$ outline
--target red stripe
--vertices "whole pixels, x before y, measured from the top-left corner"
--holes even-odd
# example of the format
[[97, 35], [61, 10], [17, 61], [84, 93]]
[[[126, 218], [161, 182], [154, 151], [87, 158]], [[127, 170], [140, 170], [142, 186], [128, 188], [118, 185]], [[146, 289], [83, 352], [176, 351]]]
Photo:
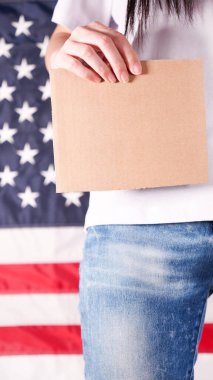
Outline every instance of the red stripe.
[[199, 353], [213, 353], [213, 323], [211, 324], [205, 323], [204, 326], [202, 334], [201, 339], [198, 350]]
[[[19, 355], [42, 354], [82, 354], [82, 350], [81, 329], [80, 325], [52, 325], [50, 326], [26, 326], [4, 327], [0, 327], [0, 355]], [[198, 351], [200, 353], [213, 353], [213, 324], [204, 324], [204, 329]]]
[[36, 293], [51, 293], [70, 292], [77, 293], [79, 290], [79, 263], [60, 263], [54, 264], [14, 264], [0, 265], [0, 294]]
[[5, 327], [0, 327], [0, 355], [15, 355], [48, 354], [82, 354], [82, 347], [80, 326], [76, 325], [58, 326], [60, 325], [52, 325], [50, 326], [27, 326]]

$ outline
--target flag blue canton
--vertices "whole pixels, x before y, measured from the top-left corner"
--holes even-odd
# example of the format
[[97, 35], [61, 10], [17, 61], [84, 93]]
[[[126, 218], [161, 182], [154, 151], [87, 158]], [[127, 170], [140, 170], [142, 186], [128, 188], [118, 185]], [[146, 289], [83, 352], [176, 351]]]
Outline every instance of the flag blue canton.
[[49, 38], [56, 25], [51, 22], [51, 18], [56, 1], [6, 1], [0, 1], [0, 223], [0, 227], [15, 226], [40, 226], [71, 225], [80, 226], [84, 224], [85, 213], [88, 206], [88, 194], [79, 192], [56, 194], [52, 136], [50, 89], [49, 77], [44, 62], [44, 57]]

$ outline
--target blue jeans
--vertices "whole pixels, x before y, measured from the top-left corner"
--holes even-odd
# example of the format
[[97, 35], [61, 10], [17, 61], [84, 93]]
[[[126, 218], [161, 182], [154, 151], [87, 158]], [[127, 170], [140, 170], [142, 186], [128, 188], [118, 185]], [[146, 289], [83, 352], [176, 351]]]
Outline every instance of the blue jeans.
[[82, 260], [80, 266], [79, 296], [80, 300], [79, 306], [81, 321], [81, 331], [86, 380], [194, 380], [194, 366], [198, 353], [198, 344], [200, 340], [204, 323], [207, 300], [213, 285], [213, 221], [197, 221], [195, 222], [151, 224], [112, 224], [91, 226], [87, 228]]

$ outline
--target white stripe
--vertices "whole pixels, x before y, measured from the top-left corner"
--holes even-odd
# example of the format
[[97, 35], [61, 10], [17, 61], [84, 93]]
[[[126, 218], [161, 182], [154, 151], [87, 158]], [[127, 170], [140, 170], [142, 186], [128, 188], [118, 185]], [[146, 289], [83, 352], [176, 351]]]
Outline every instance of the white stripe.
[[196, 361], [195, 368], [195, 380], [212, 380], [213, 368], [213, 354], [206, 354], [200, 353], [198, 356], [197, 363]]
[[0, 356], [0, 378], [3, 380], [12, 380], [16, 379], [23, 380], [69, 380], [84, 380], [84, 360], [82, 355], [32, 355], [26, 356], [19, 355], [15, 356]]
[[207, 307], [205, 319], [205, 323], [213, 323], [213, 295], [211, 295], [208, 300], [207, 305]]
[[[66, 294], [54, 294], [23, 294], [19, 295], [15, 294], [9, 295], [0, 295], [0, 326], [9, 325], [19, 325], [42, 324], [80, 324], [79, 307], [79, 293], [73, 294], [72, 293]], [[210, 298], [207, 304], [207, 310], [205, 319], [205, 323], [213, 323], [213, 303], [210, 296]]]
[[74, 294], [46, 294], [12, 295], [4, 295], [0, 296], [0, 326], [32, 325], [43, 325], [60, 324], [64, 325], [69, 324], [80, 324], [79, 305], [79, 293]]
[[[73, 294], [72, 293], [66, 294], [56, 294], [43, 294], [1, 295], [0, 298], [0, 326], [11, 325], [49, 324], [80, 324], [79, 305], [79, 293]], [[213, 323], [213, 300], [210, 298], [207, 304], [207, 310], [204, 323]]]
[[[6, 380], [12, 380], [16, 379], [27, 380], [45, 380], [49, 379], [54, 380], [68, 380], [72, 379], [79, 380], [85, 380], [84, 373], [84, 362], [83, 355], [36, 355], [22, 356], [16, 355], [18, 356], [0, 356], [0, 378]], [[195, 367], [195, 380], [212, 380], [213, 364], [213, 354], [199, 354]]]
[[0, 264], [13, 263], [35, 263], [42, 262], [40, 263], [57, 262], [77, 262], [81, 260], [82, 256], [82, 251], [85, 238], [85, 232], [83, 227], [42, 227], [40, 228], [12, 228], [0, 229], [0, 242], [1, 246], [0, 257]]

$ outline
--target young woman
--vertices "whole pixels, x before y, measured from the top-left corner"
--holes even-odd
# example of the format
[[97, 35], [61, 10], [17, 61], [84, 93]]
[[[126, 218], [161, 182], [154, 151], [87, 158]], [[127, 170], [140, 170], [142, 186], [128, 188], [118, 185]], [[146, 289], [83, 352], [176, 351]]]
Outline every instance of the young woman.
[[204, 184], [142, 189], [91, 192], [85, 223], [86, 236], [83, 259], [80, 266], [80, 306], [83, 349], [85, 364], [85, 376], [87, 380], [194, 380], [194, 369], [205, 316], [207, 300], [213, 286], [213, 67], [213, 0], [207, 0], [59, 0], [55, 8], [52, 21], [58, 24], [51, 38], [46, 55], [46, 68], [64, 68], [87, 80], [98, 82], [104, 80], [112, 83], [129, 80], [129, 74], [143, 75], [140, 59], [184, 59], [201, 58], [204, 62], [206, 119], [209, 161], [209, 184]]

